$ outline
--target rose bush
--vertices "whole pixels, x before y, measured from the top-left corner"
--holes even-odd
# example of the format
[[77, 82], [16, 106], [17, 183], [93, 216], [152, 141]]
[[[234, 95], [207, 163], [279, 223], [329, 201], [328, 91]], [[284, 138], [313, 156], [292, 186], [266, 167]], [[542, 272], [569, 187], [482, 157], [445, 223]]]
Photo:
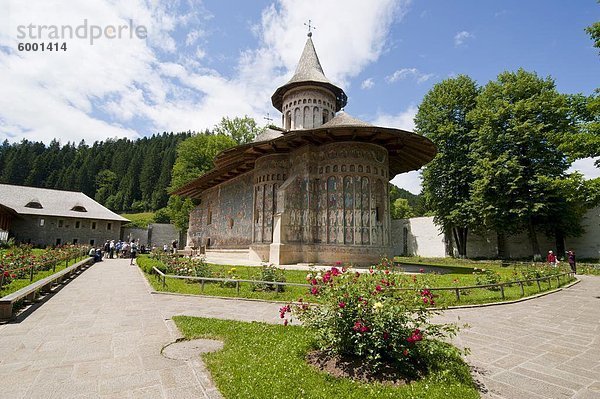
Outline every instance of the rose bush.
[[456, 333], [457, 326], [449, 324], [434, 324], [430, 322], [431, 316], [438, 311], [432, 310], [436, 297], [430, 290], [421, 288], [427, 285], [427, 275], [417, 283], [411, 276], [395, 273], [380, 265], [363, 273], [344, 268], [334, 267], [324, 272], [314, 272], [307, 275], [307, 280], [311, 286], [310, 293], [320, 298], [320, 305], [309, 305], [305, 303], [290, 304], [281, 308], [280, 317], [284, 320], [284, 324], [288, 324], [288, 315], [298, 318], [305, 327], [314, 331], [318, 348], [332, 354], [362, 358], [375, 371], [386, 364], [392, 363], [408, 371], [422, 370], [426, 367], [424, 359], [433, 352], [432, 347], [438, 339], [449, 337]]

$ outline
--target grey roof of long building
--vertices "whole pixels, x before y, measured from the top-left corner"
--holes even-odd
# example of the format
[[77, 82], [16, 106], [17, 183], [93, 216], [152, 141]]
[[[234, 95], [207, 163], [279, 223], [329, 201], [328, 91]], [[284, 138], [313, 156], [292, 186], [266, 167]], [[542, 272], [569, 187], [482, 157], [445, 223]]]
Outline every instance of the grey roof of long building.
[[[111, 211], [81, 192], [66, 191], [32, 187], [0, 184], [0, 204], [12, 209], [18, 214], [31, 215], [65, 217], [88, 219], [110, 220], [128, 222], [129, 220]], [[40, 209], [25, 206], [32, 202], [37, 202], [43, 207]], [[86, 211], [77, 211], [72, 209], [76, 207], [82, 207]]]

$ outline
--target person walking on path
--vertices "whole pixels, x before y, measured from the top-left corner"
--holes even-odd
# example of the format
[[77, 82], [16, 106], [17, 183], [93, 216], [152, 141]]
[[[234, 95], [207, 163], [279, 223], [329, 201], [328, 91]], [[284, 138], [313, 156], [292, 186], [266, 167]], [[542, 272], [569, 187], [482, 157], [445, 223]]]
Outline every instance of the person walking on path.
[[571, 270], [575, 275], [576, 273], [576, 260], [575, 253], [573, 250], [569, 250], [568, 253], [568, 260]]
[[547, 263], [554, 267], [556, 267], [558, 263], [556, 256], [551, 249], [548, 253], [547, 259]]
[[130, 246], [130, 265], [133, 265], [137, 255], [138, 250], [138, 246], [136, 242], [132, 240]]

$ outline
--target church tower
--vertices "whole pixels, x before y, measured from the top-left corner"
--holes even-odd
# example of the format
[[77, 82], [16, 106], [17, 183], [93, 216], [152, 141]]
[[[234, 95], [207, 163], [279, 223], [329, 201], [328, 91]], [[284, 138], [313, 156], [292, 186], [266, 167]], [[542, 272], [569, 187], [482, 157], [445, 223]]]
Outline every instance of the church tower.
[[330, 82], [325, 76], [312, 41], [312, 33], [309, 32], [307, 40], [293, 77], [285, 84], [277, 89], [271, 98], [273, 106], [282, 113], [282, 127], [286, 130], [294, 130], [313, 129], [319, 127], [333, 118], [337, 112], [347, 104], [347, 97], [343, 90]]

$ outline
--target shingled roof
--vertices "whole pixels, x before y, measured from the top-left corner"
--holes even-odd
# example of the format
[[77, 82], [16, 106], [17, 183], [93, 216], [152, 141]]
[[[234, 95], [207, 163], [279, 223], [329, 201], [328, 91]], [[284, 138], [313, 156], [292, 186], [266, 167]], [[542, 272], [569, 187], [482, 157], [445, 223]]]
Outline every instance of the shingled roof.
[[305, 86], [310, 84], [326, 88], [334, 94], [336, 98], [336, 112], [345, 106], [347, 102], [347, 97], [344, 91], [330, 82], [325, 76], [311, 38], [309, 35], [295, 72], [293, 76], [287, 83], [276, 90], [271, 99], [274, 107], [282, 112], [283, 98], [284, 94], [289, 90], [298, 86]]
[[11, 209], [18, 214], [25, 215], [31, 215], [65, 217], [88, 219], [106, 220], [128, 222], [129, 220], [116, 214], [81, 192], [66, 191], [42, 188], [0, 184], [0, 205]]
[[318, 146], [331, 143], [348, 141], [369, 143], [380, 145], [388, 150], [389, 158], [389, 174], [391, 179], [398, 174], [418, 169], [433, 159], [437, 152], [435, 145], [425, 137], [411, 132], [398, 129], [374, 126], [342, 112], [327, 123], [317, 128], [311, 129], [292, 130], [270, 140], [254, 142], [226, 149], [217, 155], [214, 160], [215, 168], [173, 192], [173, 194], [195, 198], [199, 198], [202, 191], [254, 169], [255, 161], [262, 156], [277, 153], [288, 153], [305, 145], [313, 145]]

